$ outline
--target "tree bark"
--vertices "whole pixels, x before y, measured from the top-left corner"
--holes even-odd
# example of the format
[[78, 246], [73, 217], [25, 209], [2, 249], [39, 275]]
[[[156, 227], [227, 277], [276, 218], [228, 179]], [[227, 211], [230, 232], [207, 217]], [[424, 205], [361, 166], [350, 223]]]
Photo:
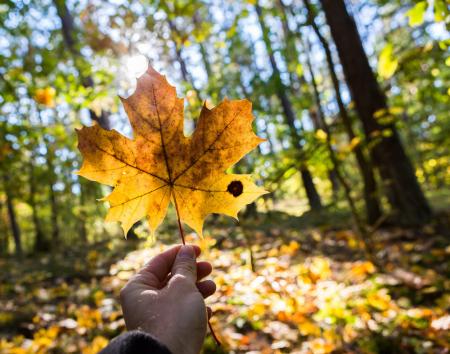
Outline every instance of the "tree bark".
[[6, 201], [9, 221], [11, 229], [13, 236], [15, 247], [15, 252], [18, 257], [21, 257], [23, 253], [22, 247], [21, 236], [21, 231], [19, 226], [17, 222], [17, 218], [13, 200], [13, 196], [8, 182], [9, 177], [2, 175], [3, 179], [4, 189], [6, 197]]
[[[364, 154], [362, 147], [359, 144], [354, 147], [353, 152], [355, 156], [360, 173], [363, 179], [363, 183], [364, 187], [363, 192], [366, 210], [366, 216], [368, 224], [374, 224], [381, 217], [382, 213], [377, 190], [377, 184], [371, 163]], [[327, 63], [329, 72], [335, 93], [335, 96], [339, 111], [339, 115], [342, 121], [350, 142], [356, 137], [351, 120], [342, 98], [339, 81], [335, 69], [335, 65], [331, 50], [328, 42], [322, 34], [315, 20], [315, 16], [311, 7], [309, 0], [303, 0], [308, 12], [309, 21], [325, 53]]]
[[[374, 113], [387, 107], [386, 97], [381, 90], [370, 66], [354, 21], [347, 11], [344, 0], [320, 0], [334, 41], [336, 45], [345, 76], [368, 141], [371, 146], [371, 155], [374, 163], [379, 171], [386, 189], [389, 201], [398, 217], [399, 223], [411, 225], [418, 225], [428, 222], [431, 217], [431, 210], [416, 178], [413, 166], [405, 152], [394, 124], [382, 125], [374, 118]], [[383, 136], [382, 131], [388, 132], [391, 136]]]
[[[259, 22], [263, 36], [263, 40], [265, 44], [272, 70], [272, 75], [276, 88], [276, 93], [280, 101], [283, 110], [286, 123], [290, 130], [291, 140], [294, 146], [298, 149], [300, 158], [301, 158], [303, 148], [301, 144], [301, 139], [295, 126], [296, 116], [289, 98], [287, 94], [288, 90], [281, 81], [280, 74], [277, 63], [275, 59], [271, 43], [268, 34], [268, 30], [265, 24], [261, 8], [257, 2], [255, 9], [258, 16]], [[308, 168], [304, 162], [302, 161], [300, 169], [301, 176], [309, 204], [312, 210], [317, 210], [322, 208], [321, 199], [314, 184], [312, 176]]]

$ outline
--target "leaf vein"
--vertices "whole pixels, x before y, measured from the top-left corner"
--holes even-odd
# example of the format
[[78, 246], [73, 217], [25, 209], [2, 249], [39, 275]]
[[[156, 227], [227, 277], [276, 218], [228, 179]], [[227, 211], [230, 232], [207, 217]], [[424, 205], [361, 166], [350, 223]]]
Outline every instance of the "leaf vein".
[[208, 149], [204, 150], [202, 154], [182, 171], [181, 171], [179, 175], [174, 178], [173, 181], [174, 182], [178, 179], [190, 169], [204, 156], [209, 152], [214, 144], [220, 139], [222, 135], [234, 121], [240, 114], [243, 110], [242, 108], [230, 121], [220, 132], [209, 146]]

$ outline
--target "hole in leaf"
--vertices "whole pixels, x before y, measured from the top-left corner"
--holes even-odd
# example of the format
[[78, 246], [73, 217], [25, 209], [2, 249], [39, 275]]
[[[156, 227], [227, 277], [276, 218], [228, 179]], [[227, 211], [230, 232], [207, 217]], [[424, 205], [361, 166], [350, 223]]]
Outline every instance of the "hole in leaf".
[[229, 185], [228, 184], [227, 191], [235, 197], [237, 197], [242, 194], [243, 190], [243, 186], [242, 182], [238, 181], [232, 181]]

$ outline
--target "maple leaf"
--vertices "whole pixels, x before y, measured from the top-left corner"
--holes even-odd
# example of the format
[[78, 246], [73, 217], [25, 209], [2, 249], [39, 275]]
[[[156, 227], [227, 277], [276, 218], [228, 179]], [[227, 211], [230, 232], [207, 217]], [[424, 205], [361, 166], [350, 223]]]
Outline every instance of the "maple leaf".
[[121, 98], [135, 135], [132, 140], [113, 130], [105, 130], [98, 125], [77, 130], [79, 141], [78, 147], [84, 158], [83, 164], [78, 174], [92, 180], [114, 187], [113, 192], [104, 198], [111, 205], [105, 221], [120, 221], [125, 235], [133, 224], [147, 215], [152, 235], [165, 217], [169, 203], [173, 203], [180, 219], [201, 235], [205, 217], [211, 213], [222, 213], [236, 218], [239, 210], [266, 192], [253, 183], [249, 175], [228, 174], [224, 172], [265, 139], [256, 136], [252, 129], [251, 103], [247, 100], [225, 100], [212, 109], [202, 108], [196, 129], [191, 137], [184, 136], [183, 99], [177, 97], [175, 88], [168, 83], [165, 77], [150, 67], [138, 80], [135, 92], [127, 99]]

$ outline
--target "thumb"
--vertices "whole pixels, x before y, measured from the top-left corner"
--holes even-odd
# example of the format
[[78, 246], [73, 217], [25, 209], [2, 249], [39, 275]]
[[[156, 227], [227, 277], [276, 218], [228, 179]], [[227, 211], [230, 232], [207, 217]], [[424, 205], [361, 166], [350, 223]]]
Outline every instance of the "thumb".
[[181, 275], [187, 279], [195, 283], [197, 279], [197, 274], [196, 257], [195, 252], [192, 246], [188, 245], [183, 245], [179, 250], [171, 270], [172, 276]]

